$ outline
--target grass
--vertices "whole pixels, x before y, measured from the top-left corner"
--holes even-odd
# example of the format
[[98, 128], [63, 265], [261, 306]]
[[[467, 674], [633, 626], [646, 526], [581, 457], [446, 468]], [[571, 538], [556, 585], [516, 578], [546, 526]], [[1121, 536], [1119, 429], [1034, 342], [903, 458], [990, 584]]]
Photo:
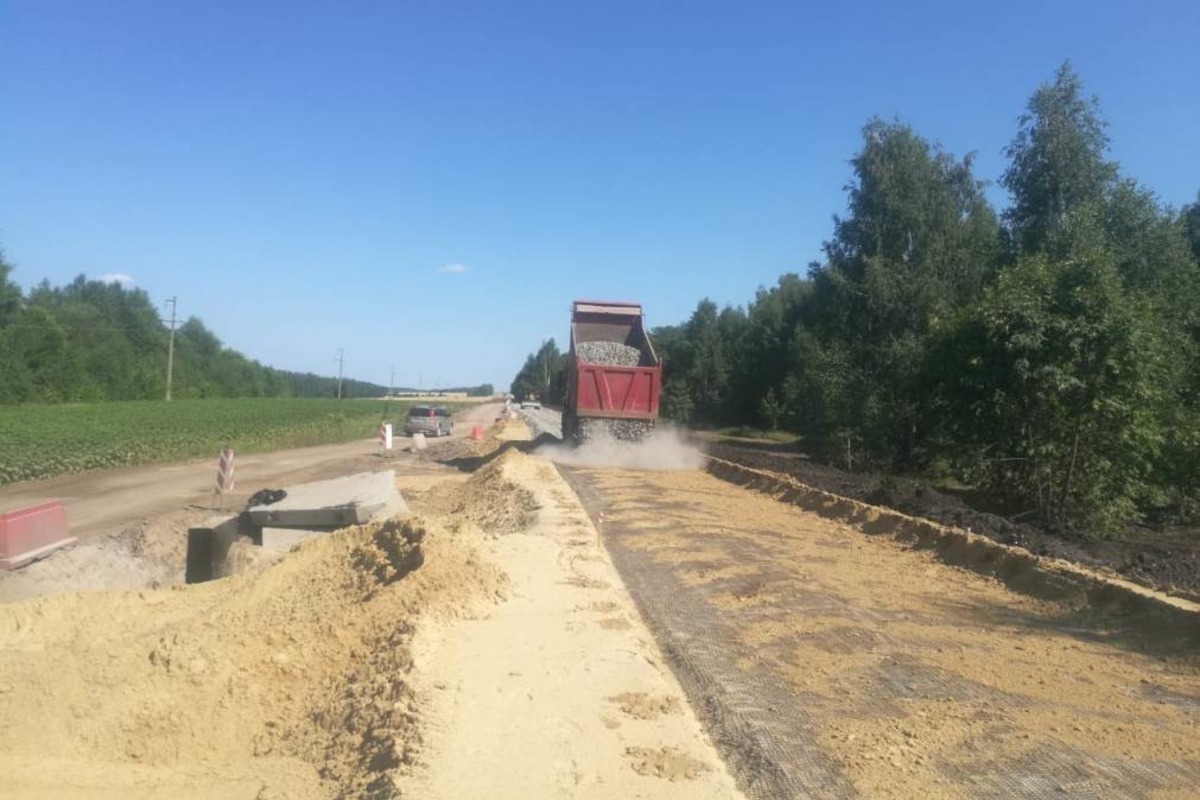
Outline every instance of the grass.
[[259, 452], [368, 438], [375, 435], [382, 420], [400, 425], [411, 402], [398, 401], [283, 398], [242, 398], [48, 405], [0, 406], [0, 485], [96, 469], [183, 460], [214, 455], [225, 446], [244, 452]]

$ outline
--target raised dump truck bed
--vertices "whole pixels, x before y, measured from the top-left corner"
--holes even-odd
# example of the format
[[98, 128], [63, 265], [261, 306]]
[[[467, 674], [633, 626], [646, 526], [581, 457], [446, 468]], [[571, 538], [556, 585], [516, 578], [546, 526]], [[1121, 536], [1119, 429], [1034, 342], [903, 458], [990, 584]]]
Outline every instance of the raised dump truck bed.
[[637, 303], [576, 300], [573, 304], [568, 369], [568, 391], [563, 414], [563, 438], [578, 442], [604, 435], [623, 440], [640, 441], [654, 426], [658, 417], [661, 382], [661, 366], [644, 326], [642, 307]]

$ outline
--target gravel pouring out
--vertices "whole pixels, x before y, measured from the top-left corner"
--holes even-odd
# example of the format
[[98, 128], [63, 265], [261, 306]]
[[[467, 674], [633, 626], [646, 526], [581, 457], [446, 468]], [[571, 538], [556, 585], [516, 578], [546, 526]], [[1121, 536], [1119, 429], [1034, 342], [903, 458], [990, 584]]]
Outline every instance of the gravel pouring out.
[[599, 468], [618, 468], [661, 471], [691, 470], [702, 469], [705, 463], [705, 456], [698, 448], [686, 441], [678, 430], [663, 426], [655, 429], [642, 441], [634, 443], [600, 435], [589, 439], [582, 446], [574, 447], [567, 444], [544, 445], [536, 449], [534, 454], [563, 465]]

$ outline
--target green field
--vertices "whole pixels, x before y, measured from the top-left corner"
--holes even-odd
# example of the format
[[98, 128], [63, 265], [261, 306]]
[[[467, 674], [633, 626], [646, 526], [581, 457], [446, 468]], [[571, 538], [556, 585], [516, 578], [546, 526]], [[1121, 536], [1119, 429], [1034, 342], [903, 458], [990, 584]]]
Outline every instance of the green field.
[[231, 447], [242, 453], [354, 440], [374, 436], [382, 419], [399, 424], [410, 403], [396, 401], [280, 398], [178, 400], [170, 403], [158, 401], [0, 407], [0, 485], [95, 469], [165, 462], [216, 455], [222, 447]]

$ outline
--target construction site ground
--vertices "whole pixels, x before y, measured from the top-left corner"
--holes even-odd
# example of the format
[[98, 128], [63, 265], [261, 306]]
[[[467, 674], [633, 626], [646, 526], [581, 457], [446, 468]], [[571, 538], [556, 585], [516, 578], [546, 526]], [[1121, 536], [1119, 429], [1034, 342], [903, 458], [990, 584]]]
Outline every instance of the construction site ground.
[[[821, 517], [716, 478], [677, 440], [640, 456], [584, 455], [528, 440], [554, 426], [547, 416], [496, 429], [481, 443], [458, 439], [388, 461], [415, 516], [316, 537], [275, 563], [250, 559], [232, 577], [199, 585], [79, 592], [79, 577], [39, 585], [41, 597], [0, 605], [0, 768], [6, 795], [21, 798], [627, 797], [768, 798], [1192, 798], [1200, 785], [1200, 669], [1195, 652], [1174, 642], [1131, 636], [1095, 612], [1016, 594], [992, 579], [943, 564], [934, 554]], [[141, 524], [140, 549], [172, 564], [187, 500], [152, 516], [123, 521], [79, 545], [101, 545]]]
[[797, 446], [710, 434], [701, 435], [706, 452], [743, 465], [788, 475], [806, 484], [842, 496], [967, 529], [1002, 543], [1019, 546], [1037, 555], [1060, 558], [1133, 581], [1161, 591], [1200, 602], [1200, 530], [1161, 526], [1128, 525], [1119, 537], [1094, 537], [1081, 532], [1052, 531], [1034, 524], [1028, 509], [1013, 509], [999, 515], [997, 499], [962, 490], [955, 492], [933, 486], [929, 480], [867, 472], [850, 472], [809, 459]]
[[1013, 593], [994, 580], [939, 563], [932, 554], [850, 528], [694, 471], [650, 473], [576, 469], [571, 478], [590, 510], [605, 514], [604, 536], [618, 568], [719, 746], [750, 796], [768, 798], [810, 797], [1089, 798], [1194, 797], [1200, 784], [1200, 672], [1193, 656], [1133, 649], [1088, 615]]
[[[394, 469], [420, 483], [433, 459], [405, 451], [411, 440], [397, 436], [394, 451], [382, 455], [377, 438], [235, 457], [234, 492], [221, 498], [214, 493], [217, 458], [170, 465], [156, 465], [87, 472], [0, 487], [0, 512], [54, 500], [62, 501], [77, 544], [15, 572], [0, 574], [0, 603], [74, 590], [141, 589], [183, 583], [187, 538], [178, 533], [226, 509], [239, 509], [255, 491], [379, 469]], [[495, 402], [467, 408], [458, 414], [452, 436], [429, 441], [442, 454], [471, 446], [465, 444], [473, 425], [490, 426], [503, 406]]]

